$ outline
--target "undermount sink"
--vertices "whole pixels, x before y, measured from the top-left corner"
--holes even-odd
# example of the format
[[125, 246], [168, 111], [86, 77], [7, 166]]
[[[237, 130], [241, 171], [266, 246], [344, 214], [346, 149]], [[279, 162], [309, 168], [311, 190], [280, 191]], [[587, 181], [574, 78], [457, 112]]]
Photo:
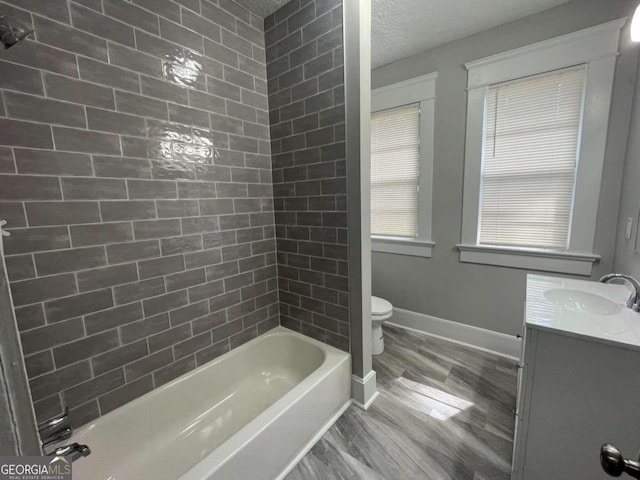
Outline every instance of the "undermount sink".
[[560, 288], [546, 290], [543, 295], [547, 300], [562, 308], [572, 311], [605, 315], [612, 315], [618, 313], [621, 308], [618, 304], [600, 295], [579, 290]]

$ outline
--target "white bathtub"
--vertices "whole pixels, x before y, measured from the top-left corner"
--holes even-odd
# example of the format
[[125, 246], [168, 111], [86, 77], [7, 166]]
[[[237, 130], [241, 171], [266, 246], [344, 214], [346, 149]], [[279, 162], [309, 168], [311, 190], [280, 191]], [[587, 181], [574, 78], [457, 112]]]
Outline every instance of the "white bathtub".
[[350, 403], [351, 358], [348, 354], [282, 327], [278, 327], [238, 348], [78, 429], [70, 441], [89, 445], [92, 454], [75, 462], [73, 466], [74, 480], [135, 480], [151, 478], [155, 480], [201, 480], [205, 479], [250, 480], [282, 478]]

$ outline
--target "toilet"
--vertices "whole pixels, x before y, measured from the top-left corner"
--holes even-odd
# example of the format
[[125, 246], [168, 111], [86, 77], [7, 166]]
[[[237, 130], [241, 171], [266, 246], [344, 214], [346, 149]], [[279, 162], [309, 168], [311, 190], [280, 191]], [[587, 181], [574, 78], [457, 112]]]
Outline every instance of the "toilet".
[[384, 349], [384, 343], [382, 326], [383, 322], [391, 317], [393, 308], [392, 304], [386, 300], [378, 297], [372, 296], [371, 299], [371, 310], [372, 332], [372, 355], [379, 355], [383, 353]]

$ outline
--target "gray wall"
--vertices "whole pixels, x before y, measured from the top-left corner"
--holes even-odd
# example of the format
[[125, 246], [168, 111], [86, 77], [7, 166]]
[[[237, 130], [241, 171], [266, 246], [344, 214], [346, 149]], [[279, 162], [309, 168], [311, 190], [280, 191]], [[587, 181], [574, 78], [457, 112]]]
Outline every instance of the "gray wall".
[[43, 1], [12, 0], [9, 5], [0, 1], [0, 10], [36, 27], [36, 37], [0, 54], [0, 218], [6, 219], [12, 235], [5, 241], [6, 258], [35, 409], [40, 421], [61, 411], [62, 404], [72, 407], [72, 423], [81, 424], [149, 391], [235, 347], [278, 324], [277, 287], [263, 20], [230, 1], [111, 0]]
[[[373, 294], [386, 298], [398, 307], [458, 322], [509, 334], [521, 333], [526, 274], [524, 270], [460, 263], [455, 244], [460, 242], [466, 111], [466, 73], [464, 63], [632, 14], [638, 2], [623, 0], [583, 0], [570, 3], [463, 39], [377, 69], [372, 74], [372, 89], [438, 70], [435, 114], [433, 214], [433, 239], [436, 243], [431, 259], [376, 253], [372, 255]], [[594, 268], [592, 279], [612, 270], [620, 188], [637, 57], [635, 47], [629, 47], [628, 35], [624, 34], [617, 66], [595, 245], [595, 252], [603, 258]]]
[[[638, 216], [640, 208], [640, 88], [640, 68], [636, 80], [636, 86], [632, 117], [629, 134], [620, 206], [619, 222], [613, 271], [628, 274], [640, 279], [640, 255], [634, 253], [636, 236], [638, 235]], [[631, 239], [627, 240], [625, 234], [628, 216], [633, 218], [633, 226]]]
[[325, 0], [305, 1], [293, 0], [265, 20], [274, 193], [278, 256], [278, 276], [282, 325], [298, 331], [344, 350], [349, 350], [349, 323], [346, 172], [345, 149], [344, 62], [343, 56], [342, 0]]

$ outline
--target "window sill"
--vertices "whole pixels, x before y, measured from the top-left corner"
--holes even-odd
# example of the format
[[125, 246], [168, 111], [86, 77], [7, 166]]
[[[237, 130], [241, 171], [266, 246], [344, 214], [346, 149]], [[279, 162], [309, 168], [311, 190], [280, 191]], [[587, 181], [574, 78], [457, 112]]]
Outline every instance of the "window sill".
[[389, 253], [409, 256], [413, 256], [431, 258], [432, 250], [436, 243], [429, 241], [408, 239], [399, 237], [371, 236], [371, 251], [376, 252]]
[[460, 262], [501, 266], [513, 268], [589, 276], [591, 275], [593, 263], [600, 259], [600, 255], [569, 253], [571, 252], [558, 252], [543, 250], [477, 245], [468, 245], [460, 244], [456, 246], [460, 252]]

